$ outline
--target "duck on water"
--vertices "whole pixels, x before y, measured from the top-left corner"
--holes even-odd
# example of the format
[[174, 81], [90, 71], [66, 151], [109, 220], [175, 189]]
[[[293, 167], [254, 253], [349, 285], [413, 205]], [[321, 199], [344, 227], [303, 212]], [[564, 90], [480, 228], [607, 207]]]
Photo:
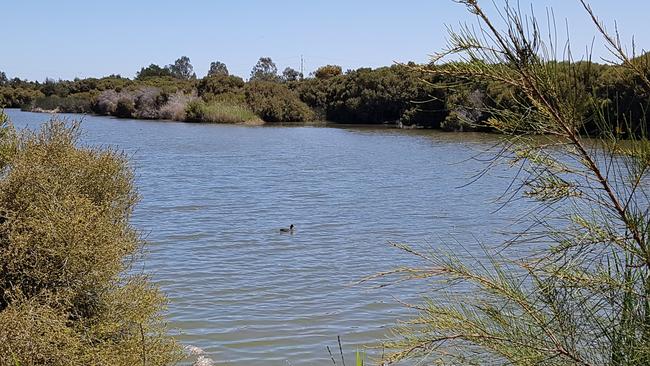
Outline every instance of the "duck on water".
[[293, 233], [295, 229], [294, 225], [292, 224], [288, 227], [290, 228], [280, 228], [280, 232], [287, 233]]

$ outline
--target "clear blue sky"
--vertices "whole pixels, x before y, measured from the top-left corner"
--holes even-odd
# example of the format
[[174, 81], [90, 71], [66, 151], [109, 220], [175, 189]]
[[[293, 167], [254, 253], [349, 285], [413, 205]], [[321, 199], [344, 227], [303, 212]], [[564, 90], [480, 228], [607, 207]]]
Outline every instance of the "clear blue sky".
[[[231, 73], [246, 77], [260, 56], [271, 56], [281, 70], [288, 66], [299, 69], [300, 55], [304, 55], [306, 73], [327, 63], [340, 64], [343, 69], [389, 65], [394, 61], [427, 62], [429, 54], [439, 51], [446, 43], [446, 25], [457, 25], [461, 22], [476, 22], [463, 6], [448, 0], [334, 0], [322, 1], [296, 0], [274, 1], [251, 0], [227, 1], [187, 0], [183, 1], [123, 0], [100, 1], [78, 0], [8, 0], [0, 3], [0, 16], [3, 34], [1, 48], [0, 67], [8, 76], [37, 80], [52, 78], [97, 77], [115, 73], [131, 77], [143, 66], [153, 63], [165, 66], [184, 54], [189, 57], [198, 76], [205, 75], [211, 61], [218, 60], [226, 63]], [[611, 27], [616, 19], [626, 42], [635, 34], [637, 47], [650, 49], [650, 33], [648, 29], [650, 0], [591, 0], [592, 5]], [[595, 33], [577, 0], [534, 0], [536, 13], [545, 18], [545, 7], [552, 7], [563, 34], [565, 18], [569, 21], [571, 38], [575, 54], [584, 54], [585, 45], [590, 45]], [[491, 0], [482, 0], [486, 8], [493, 9]], [[595, 48], [596, 55], [605, 56], [604, 49]], [[521, 5], [528, 8], [530, 1], [520, 0]]]

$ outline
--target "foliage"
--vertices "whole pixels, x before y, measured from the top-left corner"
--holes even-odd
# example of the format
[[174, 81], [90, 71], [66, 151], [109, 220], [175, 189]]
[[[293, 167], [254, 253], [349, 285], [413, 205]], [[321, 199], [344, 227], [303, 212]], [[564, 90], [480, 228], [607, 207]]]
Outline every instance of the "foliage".
[[155, 64], [151, 64], [147, 67], [143, 67], [136, 75], [136, 79], [141, 80], [152, 77], [173, 77], [172, 73], [170, 69], [166, 67], [161, 67]]
[[266, 81], [258, 81], [247, 84], [244, 90], [246, 101], [252, 110], [263, 120], [267, 122], [288, 122], [311, 121], [315, 117], [313, 111], [303, 102], [299, 99], [297, 95], [287, 88], [285, 85]]
[[261, 57], [253, 68], [250, 77], [250, 81], [278, 81], [277, 67], [270, 57]]
[[167, 101], [160, 109], [158, 116], [163, 119], [178, 121], [185, 121], [187, 117], [185, 112], [188, 104], [197, 97], [193, 95], [189, 95], [179, 91], [169, 96]]
[[135, 108], [135, 103], [134, 99], [130, 96], [123, 96], [117, 100], [117, 103], [113, 115], [120, 118], [131, 118], [134, 116]]
[[29, 106], [23, 106], [24, 109], [34, 110], [53, 111], [64, 113], [89, 113], [92, 111], [93, 97], [90, 93], [85, 92], [81, 93], [72, 94], [66, 97], [60, 97], [56, 95], [37, 97], [33, 101]]
[[[471, 261], [442, 251], [423, 253], [404, 245], [398, 247], [421, 258], [426, 265], [421, 268], [401, 268], [391, 273], [406, 279], [429, 279], [438, 292], [421, 305], [414, 305], [419, 317], [397, 329], [397, 337], [385, 346], [392, 350], [391, 361], [420, 356], [434, 363], [459, 365], [498, 364], [533, 365], [650, 365], [650, 259], [648, 183], [650, 164], [650, 143], [643, 133], [624, 142], [610, 126], [629, 122], [620, 119], [613, 121], [604, 111], [609, 107], [598, 104], [597, 91], [575, 86], [588, 84], [591, 71], [588, 64], [556, 61], [554, 45], [544, 44], [535, 17], [523, 17], [519, 9], [507, 5], [498, 12], [507, 21], [504, 29], [498, 29], [476, 0], [462, 0], [482, 25], [479, 32], [468, 26], [451, 33], [449, 50], [435, 59], [452, 55], [463, 60], [427, 71], [453, 79], [502, 85], [518, 108], [508, 109], [486, 106], [489, 126], [509, 137], [491, 163], [502, 161], [519, 170], [511, 189], [503, 195], [514, 199], [519, 194], [540, 205], [529, 217], [528, 228], [506, 244], [507, 251], [517, 244], [537, 245], [538, 250], [519, 259], [503, 254], [489, 254], [491, 248], [484, 248], [490, 262]], [[634, 75], [645, 92], [650, 91], [649, 69], [628, 56], [618, 37], [608, 34], [586, 3], [582, 2], [621, 68]], [[599, 140], [585, 138], [586, 130], [598, 127]], [[587, 121], [584, 117], [590, 109], [593, 113]], [[545, 134], [543, 139], [532, 135]]]
[[128, 223], [138, 196], [133, 187], [133, 175], [123, 154], [113, 151], [77, 147], [78, 126], [66, 127], [62, 122], [54, 120], [44, 126], [41, 131], [5, 136], [15, 140], [15, 148], [7, 162], [0, 186], [0, 205], [3, 215], [0, 225], [0, 266], [3, 270], [0, 285], [0, 363], [26, 365], [167, 365], [179, 359], [179, 347], [167, 336], [161, 313], [166, 301], [156, 287], [141, 275], [130, 274], [129, 267], [143, 243], [139, 233]]
[[337, 76], [342, 75], [342, 70], [341, 66], [335, 65], [327, 65], [319, 67], [314, 73], [314, 76], [318, 79], [328, 79]]
[[[475, 78], [469, 80], [447, 71], [471, 62], [477, 67], [498, 71], [505, 67], [501, 62], [490, 64], [480, 60], [462, 59], [440, 65], [418, 65], [411, 63], [373, 69], [363, 68], [342, 73], [340, 66], [328, 65], [320, 67], [313, 78], [303, 78], [298, 71], [288, 67], [278, 77], [277, 68], [271, 59], [262, 57], [252, 72], [250, 84], [259, 81], [281, 81], [303, 101], [317, 118], [335, 122], [354, 123], [396, 123], [401, 126], [418, 126], [457, 131], [499, 131], [486, 122], [493, 117], [493, 111], [508, 109], [520, 114], [529, 108], [519, 102], [525, 95], [522, 89], [498, 81]], [[44, 83], [24, 81], [17, 78], [9, 79], [0, 88], [0, 106], [66, 111], [87, 111], [87, 100], [91, 103], [92, 111], [99, 114], [115, 115], [117, 100], [111, 97], [117, 95], [134, 101], [133, 111], [124, 100], [122, 111], [125, 116], [130, 109], [133, 118], [163, 118], [160, 112], [170, 96], [179, 92], [183, 95], [197, 95], [208, 101], [221, 94], [244, 94], [244, 81], [236, 76], [228, 75], [224, 64], [214, 61], [208, 76], [199, 80], [194, 78], [189, 58], [181, 57], [174, 64], [163, 67], [154, 64], [142, 69], [134, 80], [115, 75], [99, 78], [76, 79], [71, 81], [46, 79]], [[574, 99], [580, 97], [581, 101], [574, 105], [583, 122], [583, 134], [596, 135], [605, 130], [615, 131], [623, 137], [636, 136], [650, 132], [646, 121], [650, 107], [650, 94], [644, 90], [642, 77], [620, 64], [601, 65], [590, 62], [579, 62], [548, 60], [543, 67], [558, 75], [556, 87]], [[140, 108], [136, 100], [137, 95], [150, 88], [160, 89], [160, 95], [144, 104], [148, 108]], [[648, 55], [631, 58], [631, 63], [641, 66], [648, 62]], [[173, 118], [179, 118], [185, 109], [176, 104]], [[535, 118], [532, 113], [526, 118]], [[107, 104], [106, 96], [112, 100]], [[593, 118], [600, 114], [604, 118]], [[303, 104], [293, 104], [301, 108]], [[303, 114], [300, 109], [295, 114]]]
[[443, 90], [431, 86], [431, 81], [424, 81], [425, 75], [419, 72], [412, 72], [406, 67], [399, 65], [394, 66], [376, 69], [358, 69], [347, 74], [324, 79], [314, 79], [306, 80], [298, 85], [296, 89], [301, 99], [314, 109], [323, 111], [327, 120], [339, 122], [360, 123], [373, 123], [396, 122], [401, 120], [403, 124], [419, 124], [431, 127], [438, 127], [445, 115]]
[[173, 77], [183, 80], [196, 79], [196, 75], [193, 71], [193, 66], [191, 65], [189, 57], [183, 56], [178, 59], [172, 64], [167, 67]]
[[207, 76], [220, 75], [228, 76], [229, 74], [226, 64], [222, 62], [218, 61], [213, 61], [215, 62], [211, 62], [209, 70]]
[[244, 85], [244, 81], [240, 78], [236, 76], [220, 74], [213, 74], [201, 79], [197, 86], [197, 91], [199, 96], [202, 96], [210, 94], [216, 95], [231, 92], [238, 92]]
[[301, 73], [294, 69], [290, 67], [286, 67], [283, 72], [281, 77], [282, 81], [287, 82], [294, 82], [302, 79], [304, 77]]
[[208, 102], [198, 99], [188, 103], [185, 111], [186, 115], [186, 120], [192, 122], [230, 123], [242, 123], [255, 121], [259, 119], [256, 114], [252, 112], [250, 108], [243, 103], [232, 103], [228, 101], [213, 100]]

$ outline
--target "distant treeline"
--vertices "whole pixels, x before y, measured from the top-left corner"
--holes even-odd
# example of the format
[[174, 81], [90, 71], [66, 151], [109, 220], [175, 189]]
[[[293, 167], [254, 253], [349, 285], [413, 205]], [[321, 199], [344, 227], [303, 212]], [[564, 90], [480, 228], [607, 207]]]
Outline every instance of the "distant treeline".
[[[9, 79], [0, 71], [0, 106], [37, 110], [84, 113], [143, 119], [166, 119], [195, 122], [217, 122], [234, 123], [252, 121], [278, 122], [325, 121], [367, 124], [395, 123], [404, 126], [414, 126], [458, 131], [485, 130], [484, 122], [491, 117], [490, 110], [528, 108], [516, 102], [518, 89], [497, 83], [488, 84], [467, 80], [459, 80], [446, 76], [445, 69], [455, 65], [417, 65], [412, 63], [374, 69], [366, 68], [344, 71], [337, 65], [324, 65], [307, 77], [288, 67], [280, 74], [270, 57], [261, 58], [252, 70], [248, 81], [230, 74], [225, 64], [213, 61], [207, 76], [197, 79], [188, 57], [180, 57], [175, 63], [163, 67], [154, 64], [141, 68], [134, 80], [116, 75], [98, 78], [37, 82]], [[549, 72], [578, 74], [578, 78], [571, 77], [573, 85], [556, 85], [571, 98], [581, 98], [583, 107], [575, 112], [578, 120], [583, 121], [586, 132], [598, 130], [590, 124], [595, 113], [611, 116], [605, 120], [628, 122], [624, 125], [609, 126], [618, 133], [647, 132], [646, 120], [649, 97], [640, 86], [638, 78], [619, 66], [581, 62], [575, 63], [551, 62]], [[645, 55], [634, 60], [639, 63], [648, 63]]]

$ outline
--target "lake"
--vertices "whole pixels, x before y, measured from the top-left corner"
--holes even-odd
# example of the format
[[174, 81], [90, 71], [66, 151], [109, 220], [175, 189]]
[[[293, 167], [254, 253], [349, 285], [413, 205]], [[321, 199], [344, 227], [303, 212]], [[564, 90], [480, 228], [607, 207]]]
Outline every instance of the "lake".
[[[506, 189], [514, 172], [496, 169], [473, 184], [466, 185], [487, 163], [473, 157], [497, 143], [497, 135], [346, 126], [334, 128], [321, 127], [243, 126], [132, 120], [84, 116], [82, 143], [95, 146], [109, 146], [125, 151], [131, 158], [142, 198], [132, 223], [143, 232], [149, 242], [145, 259], [138, 269], [150, 274], [170, 298], [168, 318], [182, 344], [198, 346], [221, 365], [310, 365], [331, 363], [326, 345], [338, 350], [337, 336], [341, 337], [348, 362], [352, 363], [354, 351], [366, 345], [377, 345], [395, 323], [414, 315], [398, 301], [416, 301], [428, 288], [423, 282], [380, 288], [356, 282], [366, 276], [418, 261], [388, 245], [393, 242], [435, 247], [442, 245], [482, 257], [479, 241], [491, 246], [503, 238], [495, 232], [509, 228], [514, 218], [521, 216], [526, 204], [499, 211], [494, 200]], [[17, 128], [37, 128], [49, 115], [6, 110]], [[279, 227], [296, 226], [294, 234], [279, 233]], [[83, 116], [60, 115], [71, 120]]]

